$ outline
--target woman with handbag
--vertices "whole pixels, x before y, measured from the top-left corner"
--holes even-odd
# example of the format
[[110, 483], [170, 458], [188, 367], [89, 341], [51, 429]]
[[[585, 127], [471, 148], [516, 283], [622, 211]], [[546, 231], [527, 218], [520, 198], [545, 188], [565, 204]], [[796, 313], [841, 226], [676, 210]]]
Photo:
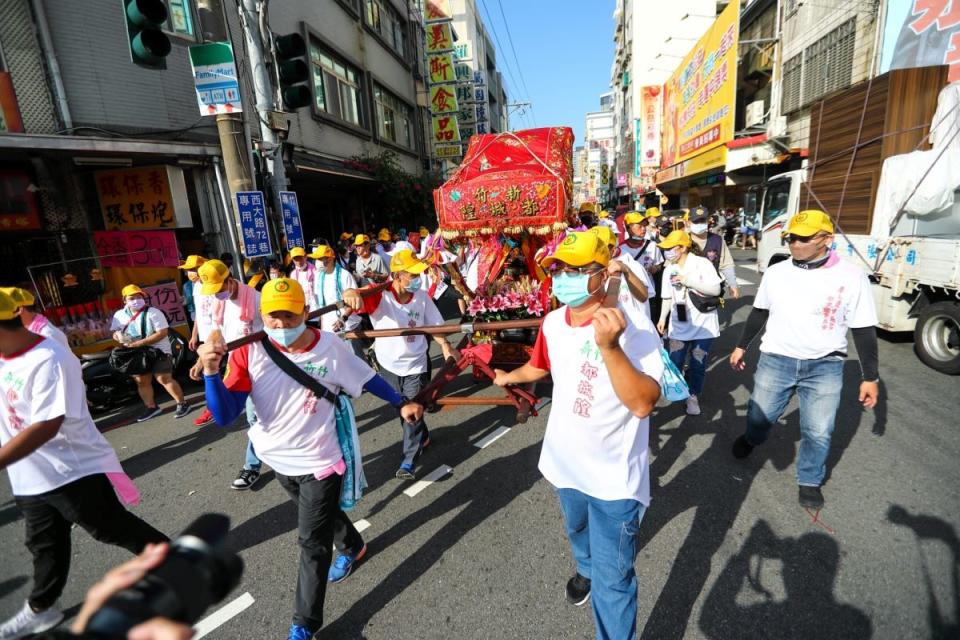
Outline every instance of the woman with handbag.
[[[144, 413], [137, 418], [137, 422], [143, 422], [159, 415], [164, 411], [156, 403], [152, 384], [154, 377], [177, 402], [174, 418], [180, 418], [188, 414], [191, 407], [185, 400], [181, 387], [173, 377], [172, 350], [167, 336], [169, 331], [166, 317], [162, 311], [148, 305], [144, 292], [135, 283], [123, 287], [122, 294], [124, 306], [114, 314], [111, 327], [114, 339], [121, 344], [111, 358], [111, 365], [121, 360], [118, 356], [123, 355], [123, 372], [131, 374], [138, 385], [138, 392], [146, 407]], [[126, 350], [119, 355], [118, 350]]]
[[[719, 334], [718, 308], [720, 304], [721, 285], [722, 280], [710, 260], [691, 253], [692, 239], [684, 230], [674, 230], [659, 244], [667, 261], [663, 272], [661, 289], [662, 305], [657, 330], [669, 339], [668, 349], [671, 360], [679, 370], [683, 371], [689, 354], [689, 362], [686, 367], [686, 374], [690, 395], [685, 402], [687, 415], [700, 415], [699, 397], [704, 385], [707, 360], [711, 346]], [[670, 320], [668, 330], [667, 323], [668, 315]]]

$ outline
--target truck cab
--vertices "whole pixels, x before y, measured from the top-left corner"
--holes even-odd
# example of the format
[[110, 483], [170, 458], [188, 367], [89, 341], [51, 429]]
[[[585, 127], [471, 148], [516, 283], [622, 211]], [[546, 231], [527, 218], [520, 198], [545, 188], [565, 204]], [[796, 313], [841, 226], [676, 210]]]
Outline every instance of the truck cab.
[[[757, 196], [759, 206], [757, 252], [757, 269], [761, 274], [768, 266], [789, 258], [789, 251], [781, 237], [781, 233], [786, 226], [791, 216], [798, 212], [802, 188], [806, 178], [806, 169], [801, 169], [784, 173], [773, 177], [763, 184]], [[748, 195], [747, 204], [751, 201]]]

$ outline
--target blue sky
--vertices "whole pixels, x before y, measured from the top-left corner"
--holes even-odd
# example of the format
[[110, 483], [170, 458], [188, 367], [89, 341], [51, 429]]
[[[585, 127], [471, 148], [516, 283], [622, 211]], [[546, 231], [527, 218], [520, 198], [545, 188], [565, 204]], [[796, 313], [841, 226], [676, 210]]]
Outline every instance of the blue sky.
[[[575, 145], [582, 145], [585, 113], [599, 109], [599, 95], [609, 90], [610, 69], [613, 59], [613, 22], [614, 0], [475, 0], [497, 52], [497, 65], [507, 83], [509, 102], [531, 101], [534, 109], [523, 116], [511, 115], [511, 128], [520, 128], [552, 126], [571, 126], [575, 134]], [[510, 45], [511, 38], [516, 52], [516, 62]], [[500, 8], [507, 19], [505, 25]]]

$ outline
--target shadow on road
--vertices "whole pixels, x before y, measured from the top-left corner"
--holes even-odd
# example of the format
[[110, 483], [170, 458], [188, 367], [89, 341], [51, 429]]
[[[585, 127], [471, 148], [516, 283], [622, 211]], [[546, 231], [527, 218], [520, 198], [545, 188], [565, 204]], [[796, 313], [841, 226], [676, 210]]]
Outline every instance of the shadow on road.
[[833, 593], [840, 557], [839, 546], [834, 538], [821, 532], [806, 533], [796, 539], [776, 537], [765, 520], [758, 520], [738, 553], [731, 558], [708, 594], [699, 621], [699, 627], [706, 637], [716, 639], [738, 638], [744, 640], [774, 638], [783, 639], [834, 638], [846, 640], [864, 640], [872, 636], [872, 626], [868, 617], [854, 606], [837, 602]]

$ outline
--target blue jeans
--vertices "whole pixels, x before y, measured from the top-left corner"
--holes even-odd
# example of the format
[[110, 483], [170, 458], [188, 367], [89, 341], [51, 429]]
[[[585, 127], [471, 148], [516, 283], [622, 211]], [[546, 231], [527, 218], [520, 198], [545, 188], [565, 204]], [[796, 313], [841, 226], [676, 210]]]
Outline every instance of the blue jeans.
[[640, 522], [647, 507], [634, 499], [607, 501], [594, 498], [574, 489], [558, 489], [557, 492], [578, 574], [591, 580], [591, 598], [597, 640], [628, 640], [636, 638], [637, 604], [638, 585], [634, 566], [637, 550], [637, 538]]
[[753, 391], [748, 405], [746, 439], [752, 445], [759, 445], [767, 439], [771, 427], [779, 419], [795, 390], [799, 399], [801, 440], [797, 458], [797, 481], [799, 485], [820, 486], [825, 476], [827, 458], [842, 390], [844, 359], [836, 355], [812, 360], [800, 360], [784, 356], [762, 353], [758, 362]]
[[670, 359], [679, 370], [683, 373], [685, 361], [689, 352], [689, 364], [686, 368], [685, 377], [687, 381], [691, 395], [698, 396], [702, 391], [704, 384], [707, 360], [714, 338], [707, 338], [688, 341], [670, 339], [668, 347]]
[[[248, 438], [248, 444], [246, 449], [244, 469], [249, 470], [254, 470], [259, 471], [262, 465], [261, 461], [256, 454], [252, 443]], [[246, 416], [250, 428], [256, 423], [257, 419], [252, 401], [248, 395], [245, 406]]]

